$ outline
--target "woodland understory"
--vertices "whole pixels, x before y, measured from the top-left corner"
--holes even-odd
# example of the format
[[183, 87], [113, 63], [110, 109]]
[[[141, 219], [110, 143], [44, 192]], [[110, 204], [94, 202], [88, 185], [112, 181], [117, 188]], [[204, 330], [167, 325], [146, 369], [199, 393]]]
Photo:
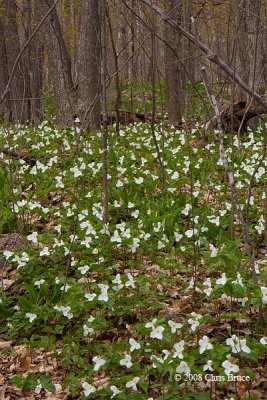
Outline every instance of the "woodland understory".
[[267, 6], [260, 0], [153, 1], [145, 0], [0, 0], [0, 400], [35, 399], [196, 400], [264, 400], [267, 395], [267, 167], [266, 34]]

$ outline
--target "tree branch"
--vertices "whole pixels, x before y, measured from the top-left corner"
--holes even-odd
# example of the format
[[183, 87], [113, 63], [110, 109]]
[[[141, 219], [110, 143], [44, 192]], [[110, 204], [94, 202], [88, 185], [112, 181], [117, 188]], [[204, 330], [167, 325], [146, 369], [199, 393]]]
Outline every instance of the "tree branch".
[[214, 53], [207, 46], [186, 30], [181, 26], [176, 23], [165, 13], [158, 7], [149, 0], [140, 0], [145, 4], [151, 9], [159, 15], [161, 19], [173, 27], [177, 31], [185, 37], [203, 52], [206, 54], [207, 59], [219, 66], [229, 77], [232, 81], [237, 83], [246, 92], [266, 109], [267, 109], [267, 102], [257, 93], [248, 86], [229, 66]]

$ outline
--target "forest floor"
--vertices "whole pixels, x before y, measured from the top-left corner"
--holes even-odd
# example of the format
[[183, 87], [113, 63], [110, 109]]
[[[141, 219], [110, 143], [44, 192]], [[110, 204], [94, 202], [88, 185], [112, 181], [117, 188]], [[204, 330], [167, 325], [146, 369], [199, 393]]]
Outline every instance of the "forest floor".
[[109, 208], [109, 224], [103, 227], [103, 169], [102, 134], [84, 135], [76, 129], [57, 130], [52, 123], [45, 122], [36, 129], [21, 126], [0, 129], [0, 145], [28, 157], [27, 161], [0, 154], [0, 260], [1, 278], [0, 305], [0, 400], [31, 399], [94, 399], [143, 400], [266, 399], [267, 387], [267, 247], [266, 238], [267, 192], [266, 177], [267, 159], [264, 146], [265, 130], [261, 127], [241, 138], [233, 137], [225, 139], [226, 156], [235, 173], [235, 187], [248, 233], [248, 241], [255, 257], [255, 279], [245, 250], [242, 228], [227, 178], [219, 157], [218, 145], [211, 137], [209, 143], [198, 146], [203, 128], [197, 127], [190, 133], [157, 125], [155, 134], [164, 168], [160, 168], [159, 157], [149, 125], [141, 123], [122, 127], [119, 134], [110, 133], [108, 154]]

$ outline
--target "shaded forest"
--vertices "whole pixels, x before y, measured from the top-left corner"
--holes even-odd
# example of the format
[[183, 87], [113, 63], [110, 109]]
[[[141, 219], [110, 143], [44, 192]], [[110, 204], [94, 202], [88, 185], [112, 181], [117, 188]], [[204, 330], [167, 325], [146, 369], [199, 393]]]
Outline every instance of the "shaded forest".
[[266, 400], [267, 382], [267, 170], [266, 71], [267, 49], [267, 3], [258, 0], [0, 0], [0, 400], [34, 399], [203, 400]]

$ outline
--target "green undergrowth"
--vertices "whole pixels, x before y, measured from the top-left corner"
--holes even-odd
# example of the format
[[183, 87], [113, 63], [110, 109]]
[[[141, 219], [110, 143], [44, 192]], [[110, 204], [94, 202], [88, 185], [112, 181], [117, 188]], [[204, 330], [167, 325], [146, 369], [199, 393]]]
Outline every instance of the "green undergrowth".
[[194, 147], [193, 143], [201, 136], [201, 127], [194, 129], [191, 134], [157, 125], [156, 136], [164, 165], [164, 173], [159, 166], [155, 144], [148, 124], [139, 124], [123, 127], [118, 135], [110, 131], [108, 155], [109, 163], [109, 223], [105, 227], [102, 222], [102, 134], [81, 134], [73, 129], [57, 130], [50, 122], [45, 122], [36, 129], [22, 126], [0, 129], [0, 144], [35, 159], [35, 165], [1, 154], [0, 191], [1, 237], [16, 233], [20, 238], [15, 245], [1, 250], [3, 282], [12, 279], [12, 285], [4, 286], [0, 296], [1, 336], [46, 353], [57, 362], [56, 372], [43, 373], [37, 370], [14, 374], [10, 381], [25, 393], [35, 392], [36, 396], [57, 390], [56, 383], [69, 392], [69, 399], [209, 399], [213, 398], [212, 377], [220, 377], [214, 384], [221, 398], [238, 398], [238, 379], [247, 381], [247, 399], [252, 398], [251, 391], [260, 380], [266, 356], [266, 305], [267, 301], [266, 244], [266, 158], [262, 157], [263, 145], [263, 128], [248, 133], [239, 144], [237, 138], [225, 138], [226, 154], [230, 164], [234, 168], [238, 198], [249, 228], [249, 241], [253, 244], [257, 282], [251, 278], [251, 268], [245, 250], [240, 221], [219, 155], [217, 143], [211, 140], [205, 147]]

